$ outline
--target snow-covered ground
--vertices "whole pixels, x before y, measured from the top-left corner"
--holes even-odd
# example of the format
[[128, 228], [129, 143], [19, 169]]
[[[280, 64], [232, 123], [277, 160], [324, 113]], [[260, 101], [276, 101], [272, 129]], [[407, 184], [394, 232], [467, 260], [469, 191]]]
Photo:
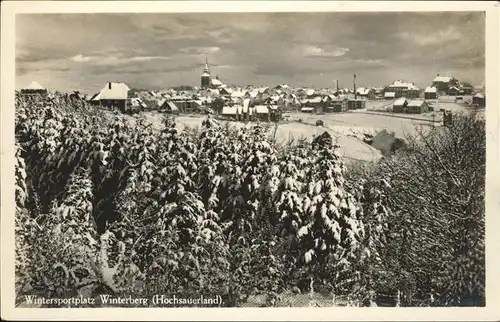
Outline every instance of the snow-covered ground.
[[[277, 141], [283, 143], [290, 139], [296, 139], [305, 138], [309, 140], [327, 130], [340, 146], [339, 151], [341, 155], [348, 159], [367, 161], [378, 161], [381, 157], [381, 153], [362, 141], [366, 133], [373, 135], [378, 131], [371, 127], [362, 127], [339, 124], [327, 124], [323, 127], [310, 124], [294, 122], [284, 124], [280, 124], [276, 133], [276, 137]], [[201, 127], [202, 122], [207, 116], [177, 116], [175, 120], [177, 127], [184, 129], [187, 127], [192, 128]], [[162, 113], [153, 112], [145, 112], [141, 115], [156, 128], [161, 128]], [[128, 121], [134, 123], [138, 117], [135, 116], [125, 116]], [[240, 122], [231, 122], [232, 125], [239, 127], [245, 126], [245, 124]]]

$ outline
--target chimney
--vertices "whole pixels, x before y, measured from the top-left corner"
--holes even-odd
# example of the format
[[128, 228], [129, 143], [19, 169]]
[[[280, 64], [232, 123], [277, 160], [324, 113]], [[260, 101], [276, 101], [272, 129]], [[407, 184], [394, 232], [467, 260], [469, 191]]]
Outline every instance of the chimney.
[[354, 74], [354, 78], [353, 82], [354, 88], [354, 98], [357, 99], [356, 83], [356, 74]]
[[336, 88], [337, 94], [338, 96], [339, 87], [338, 80], [336, 80]]
[[112, 85], [111, 86], [111, 82], [108, 83], [108, 88], [111, 89]]

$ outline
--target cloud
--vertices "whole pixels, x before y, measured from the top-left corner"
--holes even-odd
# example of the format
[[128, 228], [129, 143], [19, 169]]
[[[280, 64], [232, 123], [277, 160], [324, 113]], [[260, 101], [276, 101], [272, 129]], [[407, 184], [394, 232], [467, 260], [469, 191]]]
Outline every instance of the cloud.
[[79, 54], [70, 58], [69, 60], [79, 63], [91, 63], [94, 65], [106, 66], [107, 65], [111, 66], [114, 65], [119, 65], [136, 62], [142, 62], [158, 60], [167, 60], [173, 58], [169, 56], [138, 56], [126, 57], [121, 54], [114, 56], [109, 55], [103, 56], [87, 56]]
[[72, 61], [79, 62], [88, 62], [93, 60], [93, 58], [89, 56], [85, 56], [81, 54], [79, 54], [72, 57], [71, 58]]
[[347, 48], [343, 48], [339, 47], [330, 49], [326, 49], [318, 46], [306, 46], [302, 47], [302, 52], [304, 56], [317, 57], [337, 57], [344, 56], [350, 50]]
[[456, 70], [457, 75], [465, 75], [473, 81], [484, 79], [484, 14], [448, 12], [419, 14], [413, 13], [289, 13], [198, 13], [21, 15], [16, 18], [16, 70], [20, 86], [35, 80], [50, 88], [61, 86], [81, 87], [82, 92], [91, 88], [96, 90], [109, 79], [128, 82], [132, 86], [166, 86], [184, 84], [198, 84], [206, 56], [213, 74], [218, 75], [226, 82], [236, 84], [256, 83], [269, 85], [277, 83], [332, 85], [332, 78], [350, 84], [353, 72], [359, 75], [360, 86], [387, 84], [394, 79], [408, 79], [423, 87], [439, 71]]
[[219, 52], [221, 48], [217, 47], [213, 46], [215, 47], [190, 47], [182, 48], [181, 47], [180, 52], [190, 55], [204, 55], [213, 54]]
[[398, 35], [399, 38], [405, 40], [413, 42], [418, 45], [423, 46], [433, 45], [451, 42], [459, 40], [461, 36], [460, 32], [453, 26], [449, 26], [448, 28], [434, 31], [424, 34], [420, 34], [412, 32], [403, 32]]

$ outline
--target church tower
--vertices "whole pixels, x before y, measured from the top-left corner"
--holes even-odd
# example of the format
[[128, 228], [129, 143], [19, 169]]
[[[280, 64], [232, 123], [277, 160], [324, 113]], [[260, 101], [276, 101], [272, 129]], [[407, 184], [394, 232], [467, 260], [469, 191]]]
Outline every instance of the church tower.
[[211, 80], [210, 71], [208, 66], [208, 62], [206, 59], [206, 62], [204, 70], [202, 75], [201, 76], [201, 88], [209, 88], [210, 86]]

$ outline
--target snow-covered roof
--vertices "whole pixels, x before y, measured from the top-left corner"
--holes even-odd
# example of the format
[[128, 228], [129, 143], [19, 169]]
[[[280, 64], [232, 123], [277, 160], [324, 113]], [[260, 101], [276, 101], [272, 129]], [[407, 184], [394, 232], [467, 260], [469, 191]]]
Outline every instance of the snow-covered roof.
[[45, 88], [35, 81], [32, 82], [24, 88], [22, 89], [27, 90], [45, 90]]
[[413, 83], [406, 82], [399, 80], [397, 80], [393, 82], [394, 83], [388, 86], [391, 87], [405, 87], [408, 89], [412, 90], [416, 90], [420, 89], [413, 84]]
[[243, 102], [243, 107], [246, 109], [248, 109], [248, 107], [250, 103], [250, 99], [244, 99]]
[[319, 96], [315, 97], [311, 99], [308, 99], [307, 102], [312, 103], [318, 103], [322, 102], [322, 98]]
[[309, 89], [306, 91], [306, 95], [309, 96], [313, 95], [315, 92], [315, 90], [313, 89]]
[[245, 92], [241, 91], [235, 91], [231, 93], [231, 97], [243, 97], [245, 94]]
[[475, 94], [473, 97], [482, 98], [486, 97], [482, 94], [480, 93]]
[[211, 80], [212, 85], [216, 86], [220, 86], [223, 85], [222, 81], [218, 80], [220, 79], [214, 78], [212, 79]]
[[163, 107], [164, 103], [168, 100], [164, 98], [161, 98], [157, 100], [157, 105], [161, 107], [162, 105]]
[[179, 109], [173, 102], [169, 101], [167, 101], [168, 106], [169, 106], [172, 111], [178, 111]]
[[266, 105], [256, 105], [255, 108], [255, 112], [258, 114], [265, 114], [269, 113], [269, 109], [268, 108]]
[[[230, 88], [228, 87], [227, 86], [225, 83], [222, 87], [221, 85], [221, 88], [219, 92], [221, 91], [225, 91], [230, 94], [234, 91]], [[226, 86], [224, 86], [225, 84]]]
[[146, 104], [139, 98], [132, 98], [131, 101], [131, 105], [134, 106], [139, 106], [146, 107]]
[[184, 95], [175, 95], [177, 96], [172, 96], [171, 99], [174, 100], [189, 100], [190, 98], [188, 96]]
[[201, 76], [202, 77], [210, 77], [210, 74], [208, 72], [204, 72]]
[[452, 79], [452, 77], [446, 76], [438, 76], [432, 81], [436, 82], [440, 82], [447, 83], [451, 81]]
[[312, 111], [315, 109], [311, 107], [303, 107], [302, 106], [301, 111]]
[[368, 88], [361, 87], [357, 89], [357, 94], [362, 95], [368, 95], [370, 91], [370, 89]]
[[394, 104], [392, 105], [399, 106], [403, 106], [407, 100], [405, 100], [407, 99], [403, 97], [398, 99], [394, 102]]
[[438, 88], [429, 86], [427, 87], [426, 87], [424, 92], [427, 93], [437, 93], [437, 89]]
[[94, 94], [90, 99], [89, 101], [95, 102], [100, 100], [100, 93], [101, 95], [100, 91], [99, 93]]
[[408, 104], [407, 106], [410, 107], [418, 107], [422, 106], [425, 102], [424, 100], [411, 100]]
[[224, 115], [236, 115], [237, 113], [237, 106], [223, 106], [222, 113]]
[[384, 95], [384, 97], [389, 98], [394, 98], [395, 96], [395, 92], [385, 92]]
[[120, 82], [114, 83], [115, 82], [110, 82], [105, 85], [101, 91], [99, 96], [101, 100], [123, 100], [127, 99], [128, 95], [129, 87], [124, 83]]

